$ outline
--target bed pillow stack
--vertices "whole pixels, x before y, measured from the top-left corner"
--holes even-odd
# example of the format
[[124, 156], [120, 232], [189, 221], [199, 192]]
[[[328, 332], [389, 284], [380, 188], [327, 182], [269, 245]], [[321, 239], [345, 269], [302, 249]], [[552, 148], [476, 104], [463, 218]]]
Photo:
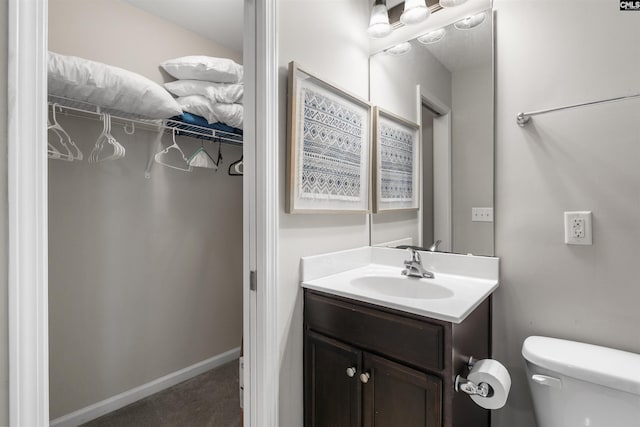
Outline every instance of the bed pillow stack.
[[208, 123], [222, 123], [234, 128], [243, 129], [243, 107], [242, 102], [244, 86], [242, 82], [243, 76], [243, 67], [230, 59], [205, 56], [186, 56], [166, 61], [160, 64], [165, 71], [178, 80], [164, 84], [165, 88], [177, 97], [177, 101], [185, 112], [200, 116], [206, 119]]

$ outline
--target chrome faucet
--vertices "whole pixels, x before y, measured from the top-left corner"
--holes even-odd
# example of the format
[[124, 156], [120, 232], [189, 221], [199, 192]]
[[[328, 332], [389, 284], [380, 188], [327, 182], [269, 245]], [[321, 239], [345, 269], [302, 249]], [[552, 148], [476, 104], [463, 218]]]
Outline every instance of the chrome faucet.
[[421, 257], [418, 251], [411, 247], [406, 249], [411, 253], [411, 259], [404, 261], [405, 268], [402, 272], [402, 274], [410, 277], [427, 278], [434, 278], [434, 274], [424, 268], [421, 261]]

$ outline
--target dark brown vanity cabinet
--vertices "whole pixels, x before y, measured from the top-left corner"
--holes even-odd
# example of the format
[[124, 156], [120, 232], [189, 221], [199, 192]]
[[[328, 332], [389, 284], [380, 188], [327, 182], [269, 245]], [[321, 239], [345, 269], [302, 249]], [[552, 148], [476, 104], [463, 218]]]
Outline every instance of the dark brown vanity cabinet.
[[489, 412], [474, 404], [469, 397], [452, 389], [456, 373], [464, 374], [468, 357], [484, 358], [489, 356], [489, 303], [485, 302], [460, 324], [439, 321], [305, 289], [304, 363], [305, 427], [487, 427], [489, 423]]

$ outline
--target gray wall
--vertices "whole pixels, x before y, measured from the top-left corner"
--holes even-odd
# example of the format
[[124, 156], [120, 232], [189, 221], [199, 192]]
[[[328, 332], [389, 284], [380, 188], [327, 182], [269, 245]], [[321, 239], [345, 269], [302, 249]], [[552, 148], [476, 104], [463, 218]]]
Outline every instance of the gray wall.
[[492, 73], [491, 63], [455, 71], [452, 75], [452, 226], [453, 253], [472, 253], [478, 255], [494, 255], [493, 222], [471, 222], [472, 207], [493, 207], [493, 163], [494, 159], [493, 116], [492, 100], [493, 96]]
[[[133, 136], [125, 135], [121, 125], [113, 124], [113, 134], [126, 148], [125, 159], [96, 164], [50, 160], [49, 190], [50, 348], [50, 410], [52, 419], [125, 391], [239, 346], [242, 334], [242, 179], [226, 175], [226, 166], [240, 157], [242, 148], [223, 145], [224, 165], [218, 172], [197, 169], [190, 173], [169, 169], [155, 163], [150, 180], [143, 178], [146, 164], [153, 151], [153, 133], [138, 128]], [[54, 51], [81, 56], [123, 67], [162, 81], [157, 65], [162, 59], [194, 53], [224, 56], [226, 52], [213, 43], [116, 0], [51, 0], [50, 5], [50, 48]], [[87, 158], [102, 128], [102, 122], [63, 116], [60, 120]], [[188, 155], [201, 145], [199, 141], [183, 137], [181, 146]], [[214, 154], [218, 146], [209, 143], [205, 146]], [[166, 135], [163, 143], [170, 144], [170, 136]]]
[[8, 252], [8, 222], [7, 217], [8, 213], [7, 200], [7, 52], [8, 34], [7, 1], [1, 1], [0, 6], [0, 21], [4, 30], [0, 30], [0, 273], [0, 329], [0, 425], [8, 425], [8, 382], [9, 378], [8, 365], [8, 341], [7, 308], [7, 286], [8, 274], [7, 270]]
[[[495, 0], [494, 6], [497, 11], [496, 253], [501, 259], [501, 284], [494, 297], [494, 356], [504, 362], [512, 374], [513, 384], [507, 406], [493, 413], [493, 427], [530, 427], [535, 425], [521, 354], [521, 344], [527, 336], [536, 334], [583, 341], [640, 353], [639, 310], [640, 290], [637, 267], [640, 256], [640, 170], [640, 99], [611, 103], [537, 116], [527, 128], [521, 128], [515, 124], [516, 113], [640, 92], [640, 17], [637, 12], [620, 12], [618, 2], [595, 0]], [[593, 213], [593, 246], [566, 246], [563, 241], [563, 211], [590, 209]]]
[[368, 22], [368, 3], [360, 0], [323, 1], [279, 0], [278, 5], [278, 46], [280, 110], [280, 135], [279, 156], [281, 167], [278, 270], [278, 323], [281, 358], [280, 385], [280, 427], [300, 427], [303, 423], [302, 368], [302, 293], [299, 284], [299, 265], [301, 256], [310, 255], [369, 245], [368, 215], [362, 214], [328, 215], [284, 214], [285, 191], [286, 117], [286, 91], [287, 64], [293, 60], [325, 80], [335, 83], [366, 99], [368, 92], [368, 56], [369, 40], [364, 30]]

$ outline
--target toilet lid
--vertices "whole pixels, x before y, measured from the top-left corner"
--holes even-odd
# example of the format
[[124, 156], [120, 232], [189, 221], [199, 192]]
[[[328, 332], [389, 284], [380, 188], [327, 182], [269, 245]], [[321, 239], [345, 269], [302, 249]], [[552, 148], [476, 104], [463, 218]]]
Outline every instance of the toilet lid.
[[566, 376], [635, 394], [640, 396], [640, 355], [629, 352], [583, 343], [547, 337], [531, 336], [524, 341], [522, 349], [522, 356], [531, 363]]

